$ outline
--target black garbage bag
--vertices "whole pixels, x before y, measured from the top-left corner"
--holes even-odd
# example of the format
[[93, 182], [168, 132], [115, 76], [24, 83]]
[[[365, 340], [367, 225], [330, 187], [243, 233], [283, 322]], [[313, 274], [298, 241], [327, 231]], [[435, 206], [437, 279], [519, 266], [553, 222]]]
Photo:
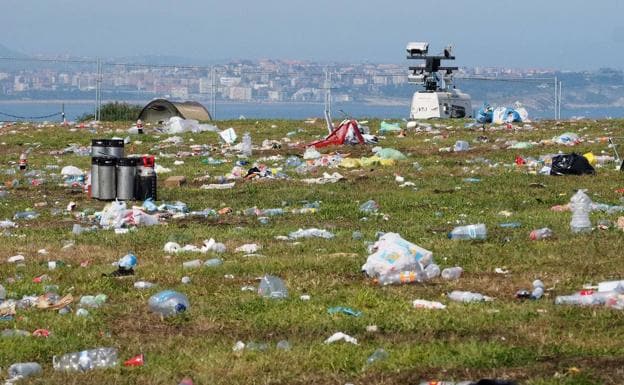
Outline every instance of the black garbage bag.
[[472, 384], [475, 385], [517, 385], [517, 383], [513, 381], [504, 380], [490, 379], [482, 379]]
[[595, 174], [595, 170], [584, 156], [574, 153], [566, 154], [556, 156], [552, 158], [552, 162], [550, 175], [572, 175]]

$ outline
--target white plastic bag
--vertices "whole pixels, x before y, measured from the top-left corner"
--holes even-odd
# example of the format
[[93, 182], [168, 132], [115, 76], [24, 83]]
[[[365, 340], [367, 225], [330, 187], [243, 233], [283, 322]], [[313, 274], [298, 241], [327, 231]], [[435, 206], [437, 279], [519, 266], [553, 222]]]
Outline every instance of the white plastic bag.
[[373, 245], [375, 252], [368, 257], [366, 263], [362, 266], [362, 270], [370, 277], [386, 275], [393, 272], [410, 271], [421, 271], [433, 261], [433, 257], [432, 252], [403, 239], [398, 233], [386, 233]]
[[127, 209], [125, 202], [114, 201], [106, 205], [101, 213], [100, 221], [100, 225], [104, 228], [121, 228], [124, 223], [124, 219]]

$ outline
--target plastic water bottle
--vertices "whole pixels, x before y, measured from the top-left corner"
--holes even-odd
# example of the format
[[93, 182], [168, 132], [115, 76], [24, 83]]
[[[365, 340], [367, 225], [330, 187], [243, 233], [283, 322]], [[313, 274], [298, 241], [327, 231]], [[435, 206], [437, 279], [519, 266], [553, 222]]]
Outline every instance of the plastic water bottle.
[[171, 290], [166, 290], [158, 293], [149, 298], [148, 303], [150, 310], [163, 316], [164, 317], [174, 316], [187, 311], [190, 305], [188, 299], [184, 294]]
[[441, 275], [440, 274], [440, 268], [437, 264], [433, 263], [431, 263], [424, 269], [427, 279], [432, 279], [436, 278]]
[[134, 283], [134, 287], [138, 289], [148, 289], [156, 286], [154, 283], [146, 281], [138, 281]]
[[449, 238], [455, 240], [482, 240], [486, 239], [487, 235], [487, 230], [485, 224], [471, 224], [473, 225], [461, 226], [455, 227], [448, 235]]
[[209, 259], [204, 262], [204, 266], [209, 267], [214, 267], [219, 266], [223, 264], [223, 260], [219, 258], [211, 258], [213, 259]]
[[117, 264], [120, 270], [132, 270], [137, 264], [137, 257], [132, 253], [128, 253], [128, 254], [124, 256], [119, 260]]
[[262, 297], [274, 299], [283, 299], [288, 297], [288, 291], [283, 281], [278, 277], [270, 275], [265, 275], [261, 280], [260, 284], [258, 288], [258, 292]]
[[533, 240], [542, 240], [548, 238], [550, 238], [553, 234], [552, 230], [548, 228], [540, 228], [542, 229], [538, 229], [531, 231], [530, 235], [530, 239]]
[[75, 352], [53, 357], [53, 366], [56, 371], [86, 371], [99, 368], [107, 368], [116, 366], [118, 358], [116, 349], [103, 347], [79, 352]]
[[534, 289], [533, 290], [531, 294], [531, 299], [539, 299], [543, 296], [545, 287], [543, 282], [541, 280], [537, 279], [538, 280], [534, 280], [532, 284]]
[[23, 171], [27, 169], [28, 167], [28, 152], [22, 152], [19, 158], [19, 169]]
[[6, 289], [0, 283], [0, 302], [4, 301], [6, 298]]
[[243, 135], [242, 142], [242, 155], [246, 157], [251, 157], [252, 153], [252, 143], [250, 134], [247, 132]]
[[99, 294], [95, 296], [88, 295], [84, 296], [82, 296], [79, 302], [80, 307], [81, 306], [95, 308], [99, 307], [105, 303], [108, 297], [104, 294]]
[[467, 291], [454, 291], [448, 294], [449, 299], [454, 301], [467, 303], [472, 302], [476, 302], [491, 301], [492, 299], [491, 297], [485, 296], [481, 294]]
[[441, 273], [442, 278], [446, 280], [457, 280], [462, 275], [463, 271], [464, 270], [460, 267], [453, 267], [449, 268], [445, 268]]
[[197, 268], [201, 267], [202, 263], [203, 262], [199, 259], [194, 259], [196, 260], [187, 261], [182, 264], [184, 269], [190, 269]]
[[367, 359], [367, 364], [369, 365], [375, 363], [373, 362], [381, 361], [386, 359], [390, 356], [389, 355], [384, 349], [380, 348], [377, 348]]
[[571, 230], [573, 233], [588, 232], [592, 230], [592, 225], [589, 216], [591, 209], [592, 200], [585, 193], [586, 190], [578, 190], [572, 197], [570, 200], [570, 208], [572, 212], [572, 218], [570, 224]]
[[405, 284], [409, 283], [422, 282], [426, 280], [427, 276], [425, 272], [421, 271], [403, 271], [399, 272], [395, 272], [383, 275], [381, 275], [378, 279], [379, 284], [385, 286], [385, 285], [400, 284]]
[[10, 379], [26, 378], [31, 376], [40, 374], [42, 372], [42, 368], [40, 364], [35, 362], [27, 362], [25, 363], [16, 363], [11, 365], [8, 369], [8, 374]]

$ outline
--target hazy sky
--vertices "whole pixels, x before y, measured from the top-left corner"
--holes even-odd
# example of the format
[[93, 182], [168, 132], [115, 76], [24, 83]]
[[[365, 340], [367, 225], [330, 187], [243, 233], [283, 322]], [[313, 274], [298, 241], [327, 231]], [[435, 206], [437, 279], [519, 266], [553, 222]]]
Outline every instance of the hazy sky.
[[624, 69], [624, 0], [458, 0], [436, 1], [402, 0], [241, 0], [218, 1], [202, 0], [105, 0], [0, 0], [0, 44], [28, 54], [42, 53], [110, 57], [151, 54], [182, 56], [192, 59], [269, 58], [313, 60], [317, 61], [405, 63], [405, 46], [408, 41], [429, 41], [434, 52], [449, 43], [454, 44], [458, 65], [477, 66], [533, 67], [567, 69], [594, 69], [605, 66]]

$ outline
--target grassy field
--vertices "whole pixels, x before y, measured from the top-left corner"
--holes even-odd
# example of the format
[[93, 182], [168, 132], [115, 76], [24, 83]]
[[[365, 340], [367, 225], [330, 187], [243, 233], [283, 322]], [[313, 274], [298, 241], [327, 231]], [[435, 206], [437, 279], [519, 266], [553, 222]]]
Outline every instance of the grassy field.
[[[462, 121], [443, 126], [439, 134], [410, 132], [405, 139], [390, 135], [379, 144], [401, 150], [410, 159], [388, 167], [377, 166], [348, 170], [318, 169], [317, 174], [299, 175], [288, 169], [289, 180], [238, 181], [232, 190], [204, 191], [196, 181], [179, 188], [159, 188], [160, 201], [185, 201], [191, 210], [231, 207], [234, 213], [215, 219], [172, 219], [163, 224], [120, 236], [105, 230], [73, 236], [74, 213], [51, 214], [54, 208], [65, 209], [69, 201], [77, 202], [76, 212], [100, 210], [105, 204], [59, 186], [47, 175], [44, 185], [10, 188], [8, 197], [0, 200], [0, 219], [12, 218], [15, 212], [34, 207], [42, 216], [34, 221], [17, 220], [19, 227], [0, 237], [0, 280], [12, 298], [43, 294], [45, 285], [58, 285], [60, 294], [84, 295], [105, 293], [109, 302], [84, 317], [68, 314], [36, 309], [20, 309], [13, 321], [0, 321], [0, 329], [50, 329], [50, 337], [0, 338], [0, 379], [12, 362], [38, 361], [45, 372], [27, 383], [66, 384], [176, 384], [187, 375], [199, 384], [417, 384], [422, 380], [466, 380], [493, 377], [513, 379], [529, 384], [619, 384], [624, 376], [624, 313], [612, 309], [554, 306], [554, 296], [578, 291], [583, 284], [624, 277], [621, 229], [597, 230], [578, 236], [569, 231], [570, 213], [550, 211], [551, 206], [567, 203], [576, 189], [585, 187], [593, 201], [619, 205], [624, 179], [612, 166], [597, 169], [596, 176], [553, 177], [533, 174], [512, 164], [516, 155], [535, 156], [563, 151], [611, 153], [600, 137], [620, 135], [624, 121], [535, 122], [535, 130], [466, 130]], [[404, 238], [432, 251], [440, 267], [462, 266], [466, 273], [457, 281], [434, 280], [424, 284], [378, 287], [359, 272], [367, 256], [365, 241], [375, 241], [377, 231], [400, 233]], [[8, 169], [25, 148], [35, 145], [29, 160], [31, 169], [45, 170], [46, 165], [90, 167], [90, 157], [52, 154], [72, 143], [88, 146], [91, 138], [112, 137], [111, 124], [95, 133], [58, 127], [41, 128], [25, 125], [0, 128], [0, 169]], [[174, 170], [170, 175], [185, 175], [188, 180], [208, 174], [215, 177], [230, 172], [236, 158], [223, 156], [215, 133], [183, 134], [183, 145], [164, 145], [165, 135], [134, 136], [130, 152], [158, 154], [157, 163]], [[53, 372], [52, 356], [101, 346], [117, 347], [122, 360], [144, 352], [147, 365], [136, 368], [120, 367], [81, 374]], [[234, 127], [239, 135], [249, 130], [256, 145], [264, 139], [282, 140], [287, 132], [302, 129], [289, 140], [306, 142], [325, 134], [322, 121], [312, 125], [296, 121], [246, 121], [218, 122], [220, 128]], [[228, 246], [221, 267], [182, 270], [182, 261], [210, 256], [194, 254], [167, 255], [162, 248], [167, 241], [197, 244], [212, 237]], [[163, 320], [148, 311], [147, 299], [160, 289], [176, 289], [189, 296], [191, 307], [183, 317]], [[321, 201], [318, 214], [273, 216], [266, 226], [240, 212], [247, 208], [302, 207], [302, 201]], [[268, 273], [283, 277], [291, 296], [283, 301], [266, 300], [240, 287], [257, 285], [256, 278]], [[504, 149], [506, 140], [546, 140], [567, 131], [579, 133], [586, 141], [573, 148], [547, 143], [527, 150]], [[488, 226], [488, 239], [482, 242], [450, 241], [445, 234], [459, 223], [482, 223]], [[111, 264], [131, 250], [140, 258], [135, 278], [121, 279], [101, 277], [114, 269]], [[189, 150], [191, 144], [213, 144], [212, 157], [228, 160], [218, 167], [201, 163], [204, 156], [177, 158], [163, 156]], [[333, 231], [335, 239], [305, 239], [298, 242], [279, 241], [274, 238], [308, 226]], [[451, 303], [444, 295], [454, 289], [477, 291], [497, 298], [489, 304]], [[518, 289], [529, 288], [535, 278], [543, 279], [548, 291], [542, 300], [523, 302], [513, 298]], [[338, 170], [346, 179], [336, 184], [306, 185], [298, 179]], [[443, 311], [412, 309], [412, 299], [438, 300], [449, 306]], [[322, 344], [325, 339], [339, 330], [356, 337], [360, 344]], [[253, 157], [303, 154], [283, 141], [281, 150], [255, 151]], [[237, 341], [267, 343], [269, 350], [233, 352], [232, 347]], [[370, 198], [377, 201], [384, 216], [364, 216], [357, 207]], [[244, 257], [233, 249], [252, 242], [262, 245], [261, 257]], [[529, 241], [530, 230], [549, 226], [556, 236], [546, 241]], [[438, 148], [450, 146], [458, 139], [471, 142], [470, 152], [440, 153]], [[363, 312], [361, 317], [327, 314], [328, 307], [347, 306]], [[388, 359], [366, 366], [366, 358], [379, 347], [390, 353]], [[336, 150], [358, 156], [371, 155], [370, 147], [343, 147]], [[50, 271], [40, 262], [60, 259], [71, 266]], [[138, 279], [158, 283], [155, 289], [137, 290], [132, 285]], [[7, 258], [20, 253], [26, 257], [25, 267], [6, 263]], [[592, 213], [592, 220], [617, 220], [618, 214]], [[395, 173], [415, 183], [415, 188], [398, 186]], [[289, 340], [291, 351], [275, 349], [279, 340]], [[501, 228], [501, 222], [521, 221], [520, 228]], [[34, 283], [32, 279], [45, 273], [50, 277], [48, 282]], [[497, 266], [511, 270], [508, 276], [494, 273]], [[362, 231], [364, 240], [351, 239], [354, 230]], [[188, 274], [193, 282], [185, 286], [179, 279]], [[504, 209], [513, 213], [509, 219], [498, 214]], [[377, 325], [378, 332], [366, 332], [367, 325]], [[72, 248], [61, 248], [69, 239], [76, 242]], [[464, 182], [467, 177], [481, 178], [479, 183]], [[16, 178], [1, 172], [2, 182]], [[300, 301], [301, 294], [309, 294], [312, 300]], [[375, 133], [380, 122], [369, 122]], [[485, 134], [487, 142], [472, 142]], [[112, 125], [113, 131], [130, 125]], [[265, 164], [282, 166], [283, 160]], [[44, 247], [49, 255], [36, 253]], [[412, 167], [416, 160], [423, 170]]]

